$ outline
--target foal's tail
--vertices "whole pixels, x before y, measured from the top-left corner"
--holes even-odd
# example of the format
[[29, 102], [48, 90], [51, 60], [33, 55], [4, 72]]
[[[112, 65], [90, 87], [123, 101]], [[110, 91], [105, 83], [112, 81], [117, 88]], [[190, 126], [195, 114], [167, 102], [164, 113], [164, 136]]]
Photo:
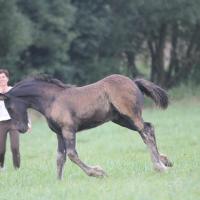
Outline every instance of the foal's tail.
[[166, 92], [166, 91], [157, 85], [149, 81], [142, 79], [136, 79], [134, 81], [139, 88], [142, 92], [153, 100], [154, 100], [155, 104], [161, 108], [163, 108], [163, 109], [167, 108], [169, 102], [167, 93]]

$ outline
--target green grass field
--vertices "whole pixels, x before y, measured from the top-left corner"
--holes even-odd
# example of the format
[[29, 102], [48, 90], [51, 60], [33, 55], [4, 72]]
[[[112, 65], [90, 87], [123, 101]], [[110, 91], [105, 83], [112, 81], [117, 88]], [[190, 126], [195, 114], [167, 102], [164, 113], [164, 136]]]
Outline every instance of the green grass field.
[[21, 168], [17, 172], [13, 169], [9, 144], [7, 144], [6, 163], [6, 169], [0, 173], [0, 200], [62, 200], [66, 199], [71, 200], [172, 200], [196, 200], [200, 199], [200, 104], [200, 98], [193, 98], [189, 99], [180, 99], [179, 103], [172, 100], [171, 104], [168, 109], [164, 111], [154, 108], [148, 108], [144, 109], [143, 116], [145, 120], [153, 123], [155, 127], [157, 140], [160, 152], [167, 154], [175, 166], [164, 173], [158, 173], [153, 171], [149, 153], [146, 147], [137, 133], [110, 123], [88, 131], [82, 132], [77, 135], [77, 148], [81, 159], [89, 164], [102, 166], [109, 176], [105, 178], [98, 178], [88, 177], [75, 165], [71, 161], [67, 160], [65, 167], [63, 180], [59, 182], [56, 178], [56, 154], [57, 144], [55, 135], [49, 130], [43, 119], [35, 120], [33, 124], [33, 128], [32, 132], [21, 136]]

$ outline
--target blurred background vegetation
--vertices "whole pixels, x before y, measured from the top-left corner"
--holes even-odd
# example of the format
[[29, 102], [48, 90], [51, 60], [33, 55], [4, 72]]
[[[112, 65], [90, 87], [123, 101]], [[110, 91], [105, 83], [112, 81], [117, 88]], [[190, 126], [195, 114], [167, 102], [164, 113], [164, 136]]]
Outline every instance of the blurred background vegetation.
[[200, 84], [200, 0], [175, 0], [171, 1], [165, 0], [67, 0], [45, 0], [41, 1], [37, 0], [0, 0], [0, 68], [6, 68], [10, 71], [12, 84], [26, 76], [31, 74], [42, 73], [48, 73], [61, 80], [75, 84], [81, 85], [93, 82], [107, 75], [114, 73], [118, 73], [126, 75], [130, 77], [144, 77], [166, 88], [171, 88], [183, 84]]

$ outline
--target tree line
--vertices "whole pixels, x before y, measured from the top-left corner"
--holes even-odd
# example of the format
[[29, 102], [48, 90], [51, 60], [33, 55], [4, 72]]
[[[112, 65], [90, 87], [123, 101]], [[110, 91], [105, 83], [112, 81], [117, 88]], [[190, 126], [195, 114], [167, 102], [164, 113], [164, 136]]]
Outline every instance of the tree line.
[[167, 88], [172, 87], [181, 83], [191, 81], [197, 84], [200, 83], [200, 41], [199, 37], [200, 33], [200, 1], [196, 0], [176, 0], [172, 1], [162, 0], [70, 0], [45, 0], [41, 1], [23, 0], [0, 0], [0, 62], [1, 68], [7, 68], [11, 73], [12, 82], [15, 82], [30, 74], [43, 73], [47, 73], [66, 82], [78, 84], [86, 84], [97, 80], [109, 74], [116, 73], [124, 74], [133, 77], [144, 77]]

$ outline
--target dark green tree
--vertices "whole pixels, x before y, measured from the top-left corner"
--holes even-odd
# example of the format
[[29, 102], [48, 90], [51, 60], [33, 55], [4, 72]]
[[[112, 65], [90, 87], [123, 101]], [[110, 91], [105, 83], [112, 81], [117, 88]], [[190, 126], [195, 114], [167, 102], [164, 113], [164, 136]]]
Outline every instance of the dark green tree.
[[14, 79], [18, 76], [18, 72], [17, 69], [16, 64], [20, 59], [20, 53], [24, 51], [32, 42], [31, 23], [22, 13], [20, 13], [17, 7], [16, 0], [11, 0], [7, 1], [5, 0], [0, 0], [0, 47], [1, 45], [0, 52], [0, 62], [1, 68], [8, 68], [12, 74], [16, 75], [12, 78]]
[[73, 5], [76, 7], [76, 20], [73, 28], [77, 33], [77, 37], [72, 41], [71, 46], [69, 53], [71, 60], [71, 62], [75, 69], [74, 77], [73, 79], [77, 82], [81, 83], [86, 82], [91, 82], [98, 79], [104, 75], [111, 73], [116, 70], [118, 70], [116, 65], [115, 70], [111, 62], [111, 58], [108, 57], [109, 51], [107, 43], [109, 37], [111, 33], [112, 19], [110, 7], [106, 0], [98, 0], [94, 1], [88, 0], [84, 1], [78, 0], [72, 0]]
[[148, 65], [150, 73], [148, 78], [155, 82], [167, 87], [170, 87], [181, 82], [185, 82], [190, 79], [196, 74], [198, 74], [199, 58], [199, 40], [198, 36], [200, 32], [199, 26], [200, 18], [199, 10], [200, 6], [200, 2], [196, 0], [189, 1], [183, 0], [168, 1], [164, 0], [150, 0], [142, 1], [138, 0], [122, 2], [124, 1], [117, 1], [109, 0], [115, 21], [115, 25], [113, 30], [118, 30], [113, 32], [117, 39], [113, 40], [115, 45], [117, 40], [118, 50], [121, 46], [121, 51], [123, 51], [128, 61], [128, 65], [133, 69], [132, 74], [135, 75], [140, 74], [140, 65], [136, 64], [137, 57], [141, 55], [148, 55], [150, 62]]
[[32, 25], [32, 29], [33, 43], [21, 53], [21, 59], [18, 66], [21, 69], [27, 68], [28, 69], [27, 73], [36, 73], [40, 72], [45, 73], [49, 73], [58, 78], [63, 79], [69, 79], [71, 71], [69, 66], [68, 51], [70, 43], [73, 38], [75, 34], [70, 30], [74, 20], [74, 16], [75, 10], [68, 0], [59, 0], [55, 1], [51, 0], [38, 1], [24, 0], [18, 0], [18, 6], [22, 13], [31, 21]]

